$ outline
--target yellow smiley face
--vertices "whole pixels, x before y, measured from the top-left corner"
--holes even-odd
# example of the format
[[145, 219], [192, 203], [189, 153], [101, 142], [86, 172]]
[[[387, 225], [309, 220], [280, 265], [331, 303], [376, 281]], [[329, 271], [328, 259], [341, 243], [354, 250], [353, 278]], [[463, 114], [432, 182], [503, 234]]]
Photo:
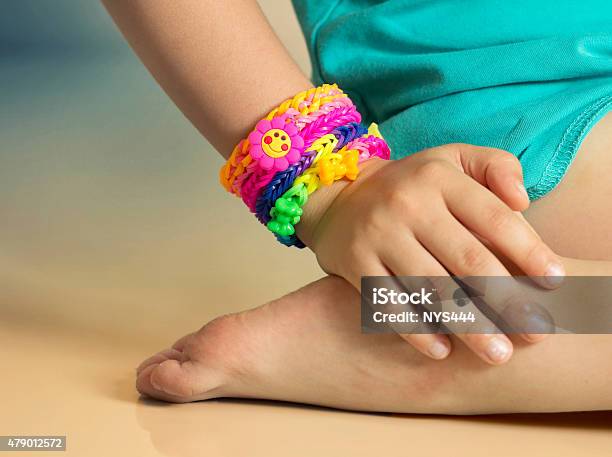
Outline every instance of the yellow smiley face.
[[261, 141], [262, 148], [265, 154], [273, 158], [279, 158], [288, 154], [291, 148], [291, 140], [285, 131], [280, 129], [271, 129], [265, 133]]

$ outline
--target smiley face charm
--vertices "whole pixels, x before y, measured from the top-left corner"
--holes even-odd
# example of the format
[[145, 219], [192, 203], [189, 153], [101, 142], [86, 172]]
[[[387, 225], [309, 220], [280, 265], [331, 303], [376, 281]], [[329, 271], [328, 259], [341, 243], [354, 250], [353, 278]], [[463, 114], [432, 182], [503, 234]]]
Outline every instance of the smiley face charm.
[[250, 149], [249, 153], [262, 169], [273, 171], [282, 171], [288, 168], [288, 166], [296, 162], [300, 159], [303, 149], [303, 139], [299, 136], [297, 128], [293, 125], [285, 122], [285, 117], [279, 117], [271, 120], [263, 120], [258, 123], [254, 131], [249, 135]]
[[267, 131], [262, 140], [262, 148], [265, 154], [274, 158], [284, 157], [290, 150], [292, 143], [286, 132], [280, 129], [272, 129]]

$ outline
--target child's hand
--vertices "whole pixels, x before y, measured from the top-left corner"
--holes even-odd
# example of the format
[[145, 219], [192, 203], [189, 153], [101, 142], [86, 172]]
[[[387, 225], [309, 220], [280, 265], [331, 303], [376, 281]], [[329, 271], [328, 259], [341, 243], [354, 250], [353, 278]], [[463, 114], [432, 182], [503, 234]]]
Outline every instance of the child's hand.
[[[342, 276], [359, 290], [361, 276], [395, 275], [404, 276], [508, 276], [509, 272], [491, 250], [501, 254], [530, 276], [539, 276], [541, 285], [552, 288], [556, 286], [564, 270], [559, 257], [548, 248], [520, 215], [514, 212], [526, 209], [530, 202], [523, 186], [521, 165], [514, 156], [502, 150], [459, 144], [453, 144], [426, 150], [397, 161], [371, 160], [365, 163], [358, 179], [349, 185], [340, 181], [313, 194], [298, 229], [298, 235], [316, 254], [319, 263], [326, 272]], [[487, 362], [496, 364], [508, 361], [512, 352], [512, 342], [503, 334], [467, 334], [458, 336], [477, 354]], [[435, 334], [401, 335], [420, 351], [434, 358], [444, 358], [450, 352], [450, 342], [446, 336]], [[481, 240], [490, 244], [490, 251]]]

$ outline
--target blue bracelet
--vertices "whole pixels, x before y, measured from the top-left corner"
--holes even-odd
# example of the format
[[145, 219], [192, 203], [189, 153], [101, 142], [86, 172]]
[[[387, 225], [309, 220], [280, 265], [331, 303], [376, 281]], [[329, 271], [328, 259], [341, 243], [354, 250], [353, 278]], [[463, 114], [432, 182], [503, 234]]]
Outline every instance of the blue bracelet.
[[[272, 180], [263, 190], [259, 196], [256, 203], [256, 216], [261, 223], [266, 224], [271, 220], [270, 212], [278, 198], [286, 192], [292, 185], [296, 178], [309, 168], [314, 158], [314, 151], [309, 154], [304, 154], [300, 160], [292, 166], [281, 172], [276, 173]], [[339, 140], [334, 150], [339, 150], [351, 141], [364, 135], [368, 132], [367, 128], [361, 124], [353, 122], [337, 128], [331, 132]], [[288, 246], [304, 247], [303, 243], [293, 235], [289, 237], [283, 237], [277, 236], [278, 241]], [[299, 243], [295, 242], [296, 239]]]

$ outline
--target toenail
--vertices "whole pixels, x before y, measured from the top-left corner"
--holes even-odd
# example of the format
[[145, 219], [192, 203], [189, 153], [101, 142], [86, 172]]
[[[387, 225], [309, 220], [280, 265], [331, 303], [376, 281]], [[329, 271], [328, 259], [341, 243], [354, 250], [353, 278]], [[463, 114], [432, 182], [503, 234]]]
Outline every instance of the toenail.
[[159, 391], [163, 391], [163, 390], [154, 380], [152, 375], [150, 378], [150, 382], [153, 387], [157, 390]]

